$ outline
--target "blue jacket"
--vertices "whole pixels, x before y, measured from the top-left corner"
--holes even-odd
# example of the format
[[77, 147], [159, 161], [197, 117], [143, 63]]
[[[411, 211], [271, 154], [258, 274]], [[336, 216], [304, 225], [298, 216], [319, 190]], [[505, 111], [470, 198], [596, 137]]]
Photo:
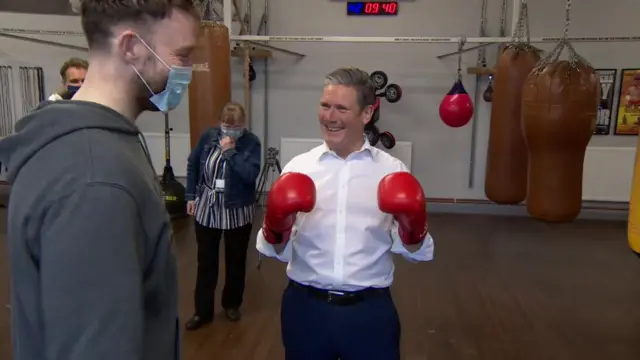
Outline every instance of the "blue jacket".
[[[256, 197], [256, 181], [259, 175], [261, 162], [261, 143], [258, 137], [249, 131], [245, 131], [244, 135], [237, 139], [235, 148], [224, 151], [222, 155], [226, 161], [224, 200], [225, 208], [237, 208], [254, 204]], [[215, 127], [207, 130], [202, 134], [197, 144], [189, 156], [187, 166], [187, 178], [186, 201], [195, 200], [204, 179], [203, 175], [207, 158], [219, 143], [220, 139], [220, 127]]]

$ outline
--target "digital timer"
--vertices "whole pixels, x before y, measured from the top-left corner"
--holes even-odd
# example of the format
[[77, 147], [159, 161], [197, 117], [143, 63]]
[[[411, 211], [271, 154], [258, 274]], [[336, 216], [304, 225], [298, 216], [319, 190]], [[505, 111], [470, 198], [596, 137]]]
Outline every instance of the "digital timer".
[[356, 2], [348, 1], [347, 4], [347, 16], [367, 16], [369, 15], [373, 16], [398, 15], [398, 1], [378, 1], [372, 2], [360, 1]]

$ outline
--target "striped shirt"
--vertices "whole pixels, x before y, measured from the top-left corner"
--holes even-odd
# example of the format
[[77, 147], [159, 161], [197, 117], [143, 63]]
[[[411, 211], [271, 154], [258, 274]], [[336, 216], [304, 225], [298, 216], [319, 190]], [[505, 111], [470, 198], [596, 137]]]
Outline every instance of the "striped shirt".
[[222, 155], [222, 151], [220, 147], [216, 146], [209, 155], [206, 162], [202, 185], [199, 190], [195, 202], [195, 217], [197, 222], [202, 225], [211, 228], [226, 230], [237, 228], [252, 223], [254, 215], [254, 204], [243, 207], [237, 208], [225, 208], [224, 203], [224, 190], [215, 188], [216, 180], [224, 180], [225, 165], [226, 161]]

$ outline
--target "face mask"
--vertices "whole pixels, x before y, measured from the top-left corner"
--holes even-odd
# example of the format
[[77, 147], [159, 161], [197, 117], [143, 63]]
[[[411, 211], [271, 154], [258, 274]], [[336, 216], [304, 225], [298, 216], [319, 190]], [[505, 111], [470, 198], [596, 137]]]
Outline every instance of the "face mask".
[[80, 88], [80, 86], [67, 84], [66, 87], [68, 91], [73, 93], [77, 92]]
[[155, 94], [149, 85], [135, 68], [133, 68], [136, 73], [151, 93], [152, 95], [149, 100], [159, 111], [165, 113], [176, 108], [179, 104], [192, 78], [192, 67], [187, 67], [169, 66], [141, 39], [140, 40], [163, 65], [169, 69], [167, 83], [164, 90]]
[[235, 140], [236, 140], [242, 136], [244, 132], [244, 128], [233, 128], [221, 127], [221, 132], [223, 137], [227, 136]]

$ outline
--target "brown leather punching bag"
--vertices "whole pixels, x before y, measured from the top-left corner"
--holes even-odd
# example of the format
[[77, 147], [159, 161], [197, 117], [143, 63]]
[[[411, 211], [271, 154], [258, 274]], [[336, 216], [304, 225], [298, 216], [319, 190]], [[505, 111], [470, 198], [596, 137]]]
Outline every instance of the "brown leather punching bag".
[[521, 110], [523, 85], [528, 75], [540, 59], [538, 49], [523, 43], [506, 45], [498, 59], [493, 82], [493, 102], [492, 106], [485, 178], [485, 195], [492, 201], [499, 204], [516, 204], [525, 200], [527, 183], [527, 150], [522, 133]]
[[524, 85], [522, 107], [523, 131], [529, 155], [528, 188], [526, 203], [529, 214], [536, 219], [551, 222], [564, 222], [574, 220], [581, 211], [582, 199], [583, 165], [586, 148], [595, 128], [600, 88], [598, 79], [592, 68], [584, 62], [576, 59], [574, 67], [567, 61], [553, 61], [531, 72]]
[[205, 130], [218, 124], [220, 115], [225, 104], [231, 100], [231, 55], [228, 29], [222, 24], [211, 22], [202, 22], [199, 35], [197, 46], [193, 54], [193, 73], [192, 80], [189, 86], [189, 104], [190, 136], [191, 148], [195, 147], [200, 136]]

